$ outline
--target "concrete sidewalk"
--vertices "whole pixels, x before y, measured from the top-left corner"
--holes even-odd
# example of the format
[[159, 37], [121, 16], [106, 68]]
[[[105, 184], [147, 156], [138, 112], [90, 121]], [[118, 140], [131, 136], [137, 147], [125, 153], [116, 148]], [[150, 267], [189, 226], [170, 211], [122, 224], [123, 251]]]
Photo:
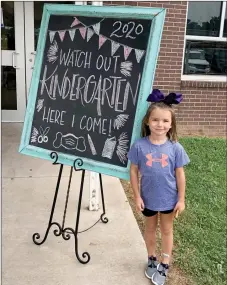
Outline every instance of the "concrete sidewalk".
[[[91, 257], [90, 263], [83, 265], [77, 259], [74, 252], [74, 236], [68, 242], [59, 237], [54, 236], [53, 230], [57, 228], [52, 227], [45, 243], [39, 247], [32, 242], [32, 235], [36, 232], [40, 233], [42, 240], [48, 223], [58, 174], [59, 166], [53, 166], [51, 162], [22, 155], [18, 153], [19, 143], [23, 124], [6, 124], [2, 125], [2, 239], [2, 285], [25, 285], [29, 284], [36, 285], [115, 285], [122, 284], [126, 285], [151, 284], [144, 275], [144, 270], [147, 258], [144, 242], [122, 187], [119, 179], [103, 175], [103, 183], [106, 211], [109, 221], [106, 225], [100, 222], [87, 232], [79, 234], [79, 252], [81, 259], [83, 252], [88, 251]], [[81, 172], [74, 172], [71, 188], [65, 226], [75, 228], [76, 215]], [[86, 174], [79, 230], [83, 230], [89, 227], [99, 219], [102, 211], [92, 212], [87, 210], [89, 193], [88, 186], [88, 177]], [[61, 224], [63, 215], [70, 167], [65, 166], [58, 196], [55, 213], [53, 220]]]

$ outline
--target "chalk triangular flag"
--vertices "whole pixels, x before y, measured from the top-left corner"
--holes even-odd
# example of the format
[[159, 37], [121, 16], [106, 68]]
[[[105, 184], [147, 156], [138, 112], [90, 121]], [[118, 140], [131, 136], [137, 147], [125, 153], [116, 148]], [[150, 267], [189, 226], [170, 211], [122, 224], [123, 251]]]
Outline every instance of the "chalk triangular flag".
[[87, 28], [86, 27], [82, 27], [80, 28], [79, 29], [80, 33], [83, 38], [84, 39], [85, 39], [86, 33]]
[[111, 51], [112, 57], [114, 55], [117, 50], [120, 46], [120, 44], [116, 42], [112, 41], [111, 42]]
[[50, 31], [49, 34], [51, 44], [52, 43], [56, 32], [54, 31]]
[[94, 32], [93, 30], [88, 28], [87, 33], [87, 43], [89, 41], [92, 36], [93, 36]]
[[99, 50], [101, 47], [105, 42], [107, 38], [103, 37], [105, 36], [99, 35]]
[[100, 31], [100, 23], [96, 23], [98, 24], [93, 25], [93, 30], [94, 28], [95, 33], [99, 35]]
[[67, 31], [58, 31], [59, 35], [59, 36], [62, 42], [64, 40], [65, 32]]
[[124, 46], [124, 56], [126, 61], [127, 59], [130, 54], [132, 50], [132, 48], [127, 46]]
[[72, 41], [74, 40], [75, 32], [76, 31], [74, 28], [73, 30], [69, 30], [69, 34]]
[[143, 50], [141, 50], [135, 49], [135, 53], [138, 64], [139, 63], [145, 51]]
[[80, 22], [75, 16], [74, 19], [74, 20], [72, 24], [71, 23], [71, 27], [73, 27], [81, 23]]

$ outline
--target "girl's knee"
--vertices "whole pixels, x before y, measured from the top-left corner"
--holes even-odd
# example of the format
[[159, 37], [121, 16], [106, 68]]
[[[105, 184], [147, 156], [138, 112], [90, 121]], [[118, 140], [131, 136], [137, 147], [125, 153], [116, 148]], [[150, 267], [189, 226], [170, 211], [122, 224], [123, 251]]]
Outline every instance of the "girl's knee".
[[168, 236], [173, 235], [173, 227], [169, 227], [167, 228], [161, 227], [161, 234], [165, 236]]

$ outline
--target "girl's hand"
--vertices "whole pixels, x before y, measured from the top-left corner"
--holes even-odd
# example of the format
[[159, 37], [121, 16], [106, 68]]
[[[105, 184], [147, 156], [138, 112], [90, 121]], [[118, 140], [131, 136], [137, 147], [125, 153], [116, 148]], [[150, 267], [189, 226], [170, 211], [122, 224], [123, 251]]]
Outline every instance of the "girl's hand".
[[185, 207], [185, 202], [181, 201], [177, 201], [179, 202], [177, 203], [174, 209], [176, 219], [178, 216], [178, 214], [180, 214], [184, 211]]
[[144, 203], [141, 197], [137, 197], [136, 199], [135, 197], [136, 211], [139, 212], [140, 212], [144, 210]]

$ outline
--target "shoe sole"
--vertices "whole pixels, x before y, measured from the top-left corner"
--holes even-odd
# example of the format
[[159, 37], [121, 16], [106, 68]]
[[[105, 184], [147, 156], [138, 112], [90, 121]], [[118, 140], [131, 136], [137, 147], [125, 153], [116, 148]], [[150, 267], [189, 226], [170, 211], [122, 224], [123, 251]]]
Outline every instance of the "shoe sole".
[[[145, 275], [150, 281], [152, 278], [153, 277], [148, 277], [150, 276], [146, 273], [146, 269], [145, 271]], [[152, 276], [153, 276], [153, 275], [152, 274]]]
[[[153, 277], [155, 273], [154, 273], [151, 278], [150, 278], [153, 284], [156, 285], [164, 285], [164, 283], [160, 284], [156, 283], [153, 279]], [[157, 271], [159, 267], [159, 263], [157, 266]]]

